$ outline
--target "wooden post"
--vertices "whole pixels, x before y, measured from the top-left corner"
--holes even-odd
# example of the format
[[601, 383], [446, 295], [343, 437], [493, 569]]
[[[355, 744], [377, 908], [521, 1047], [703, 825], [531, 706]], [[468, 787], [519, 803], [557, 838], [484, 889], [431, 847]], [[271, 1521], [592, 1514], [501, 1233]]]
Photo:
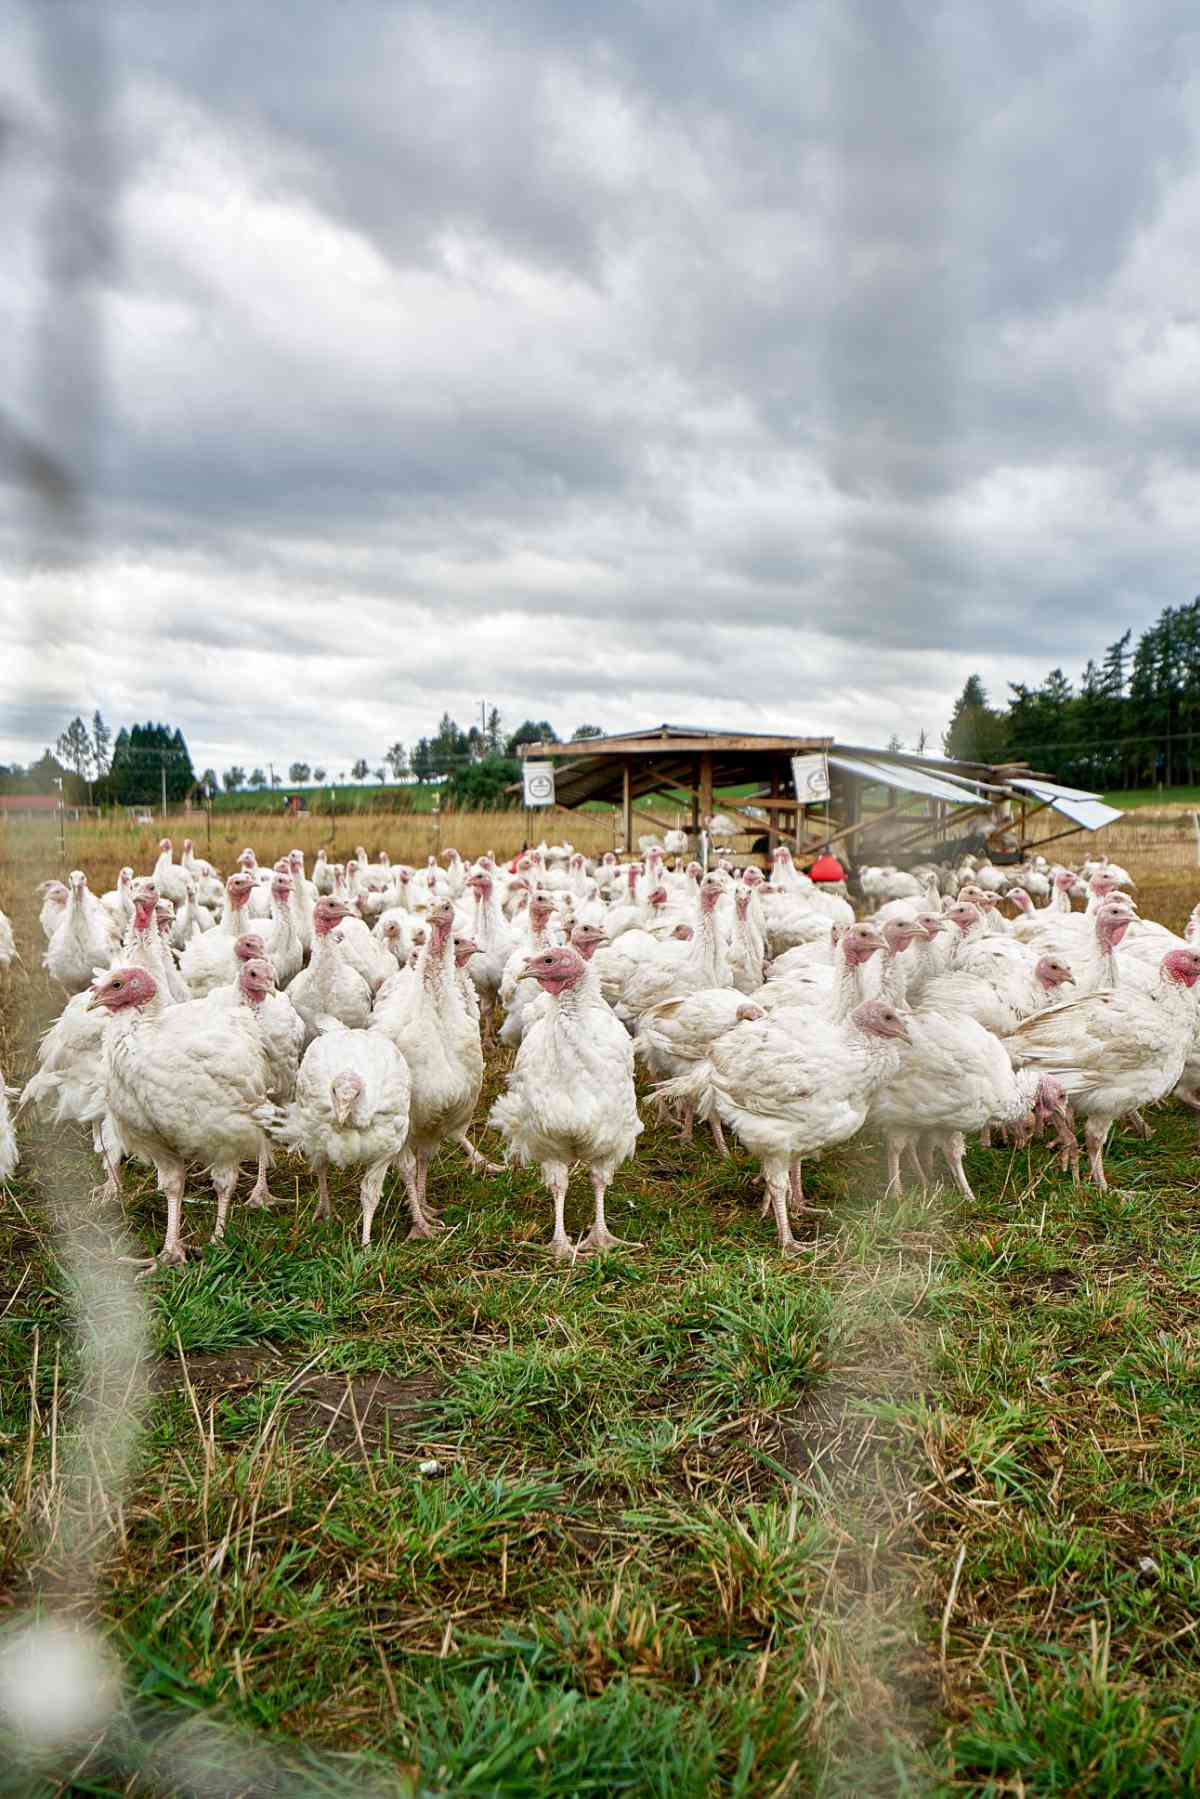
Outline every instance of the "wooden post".
[[698, 757], [694, 759], [693, 782], [690, 804], [690, 835], [693, 854], [699, 855], [700, 810], [699, 801], [700, 771], [700, 762]]
[[633, 768], [628, 757], [623, 763], [623, 824], [626, 854], [631, 854], [633, 849], [633, 806], [631, 777]]
[[713, 813], [713, 772], [711, 751], [703, 751], [699, 759], [699, 807], [703, 829], [707, 829]]

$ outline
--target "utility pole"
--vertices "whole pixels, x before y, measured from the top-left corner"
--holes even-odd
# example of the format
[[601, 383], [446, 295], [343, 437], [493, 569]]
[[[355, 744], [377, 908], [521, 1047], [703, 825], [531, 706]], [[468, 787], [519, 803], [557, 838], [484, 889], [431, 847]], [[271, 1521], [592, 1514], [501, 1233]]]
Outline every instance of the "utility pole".
[[161, 815], [165, 823], [167, 815], [166, 806], [166, 753], [161, 751], [160, 756], [161, 802]]

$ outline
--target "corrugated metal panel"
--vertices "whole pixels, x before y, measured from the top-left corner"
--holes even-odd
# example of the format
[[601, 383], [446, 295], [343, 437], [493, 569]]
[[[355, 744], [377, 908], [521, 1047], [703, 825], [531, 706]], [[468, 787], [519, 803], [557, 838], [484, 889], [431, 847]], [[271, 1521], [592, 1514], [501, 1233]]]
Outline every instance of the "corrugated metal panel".
[[850, 757], [838, 751], [829, 751], [828, 758], [830, 764], [864, 779], [893, 788], [960, 805], [978, 804], [985, 797], [977, 787], [956, 777], [952, 781], [941, 774], [898, 763], [880, 763], [857, 757]]
[[1021, 789], [1046, 802], [1054, 809], [1089, 831], [1094, 831], [1114, 822], [1123, 816], [1122, 812], [1107, 805], [1096, 794], [1043, 782], [1014, 777], [1009, 783], [1012, 787]]

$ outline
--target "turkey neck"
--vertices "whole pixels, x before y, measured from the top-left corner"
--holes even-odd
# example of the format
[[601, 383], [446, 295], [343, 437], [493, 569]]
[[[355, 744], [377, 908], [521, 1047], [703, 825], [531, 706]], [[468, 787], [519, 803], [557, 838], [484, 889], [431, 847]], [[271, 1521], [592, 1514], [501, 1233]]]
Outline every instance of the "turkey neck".
[[481, 949], [490, 949], [494, 946], [498, 932], [499, 923], [494, 888], [485, 892], [476, 892], [475, 928], [474, 933]]
[[702, 904], [697, 928], [687, 960], [688, 967], [702, 977], [702, 985], [710, 987], [724, 986], [728, 984], [729, 969], [722, 948], [716, 926], [715, 907], [707, 908]]
[[222, 915], [219, 928], [234, 939], [243, 934], [243, 919], [248, 903], [249, 896], [244, 900], [238, 901], [226, 889]]
[[294, 911], [297, 890], [293, 889], [285, 902], [272, 902], [276, 909], [272, 936], [267, 946], [268, 956], [289, 950], [295, 953], [302, 953], [302, 941]]
[[835, 981], [830, 1016], [833, 1022], [841, 1023], [847, 1020], [849, 1016], [866, 998], [862, 970], [865, 964], [849, 962], [839, 949], [836, 961]]
[[900, 1011], [907, 1010], [909, 966], [903, 959], [911, 950], [911, 946], [901, 951], [894, 951], [886, 947], [882, 952], [881, 979], [879, 996]]

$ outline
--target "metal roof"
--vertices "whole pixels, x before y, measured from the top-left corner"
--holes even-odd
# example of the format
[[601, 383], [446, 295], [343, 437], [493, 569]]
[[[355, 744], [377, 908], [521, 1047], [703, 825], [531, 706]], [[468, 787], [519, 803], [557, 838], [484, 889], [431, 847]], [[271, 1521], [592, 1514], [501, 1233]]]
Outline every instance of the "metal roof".
[[1064, 787], [1042, 780], [1035, 780], [1022, 777], [1011, 777], [1009, 786], [1029, 792], [1086, 830], [1094, 831], [1114, 822], [1123, 816], [1122, 812], [1105, 804], [1095, 792]]
[[957, 805], [976, 805], [986, 802], [987, 796], [979, 786], [961, 777], [948, 777], [940, 771], [936, 773], [909, 763], [875, 761], [862, 756], [847, 756], [839, 748], [828, 752], [828, 763], [862, 779], [903, 791], [919, 794]]

